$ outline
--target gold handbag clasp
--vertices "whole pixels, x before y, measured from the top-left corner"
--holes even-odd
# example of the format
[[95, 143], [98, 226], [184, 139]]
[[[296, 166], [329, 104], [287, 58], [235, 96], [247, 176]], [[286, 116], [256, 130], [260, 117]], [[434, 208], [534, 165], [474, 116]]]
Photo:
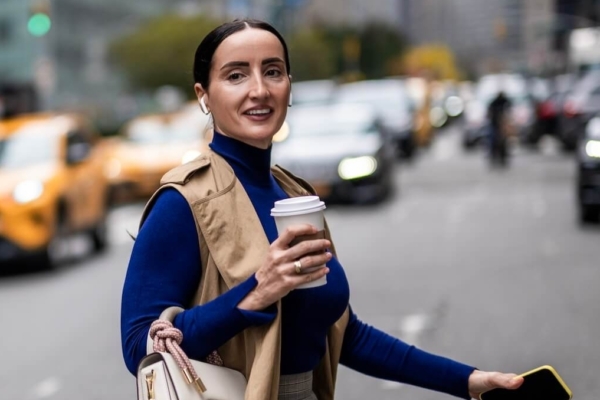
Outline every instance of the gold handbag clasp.
[[145, 378], [147, 387], [148, 395], [148, 400], [155, 400], [155, 389], [154, 385], [155, 377], [155, 371], [151, 369], [151, 373], [146, 374]]

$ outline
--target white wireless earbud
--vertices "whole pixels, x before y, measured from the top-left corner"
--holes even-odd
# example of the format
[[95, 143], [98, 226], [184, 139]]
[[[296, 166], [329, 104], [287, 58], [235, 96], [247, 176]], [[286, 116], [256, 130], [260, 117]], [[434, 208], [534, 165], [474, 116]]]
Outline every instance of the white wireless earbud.
[[199, 101], [200, 107], [202, 112], [206, 115], [208, 115], [210, 112], [207, 107], [204, 100], [204, 96], [202, 96]]

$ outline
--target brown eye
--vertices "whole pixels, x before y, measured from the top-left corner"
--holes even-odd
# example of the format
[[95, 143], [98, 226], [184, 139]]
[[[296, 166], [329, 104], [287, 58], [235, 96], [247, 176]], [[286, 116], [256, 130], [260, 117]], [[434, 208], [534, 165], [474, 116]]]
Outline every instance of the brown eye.
[[233, 73], [228, 76], [228, 80], [233, 81], [240, 80], [242, 78], [242, 74], [238, 73]]
[[277, 77], [281, 76], [281, 72], [277, 69], [271, 69], [266, 72], [267, 77], [268, 76], [273, 77]]

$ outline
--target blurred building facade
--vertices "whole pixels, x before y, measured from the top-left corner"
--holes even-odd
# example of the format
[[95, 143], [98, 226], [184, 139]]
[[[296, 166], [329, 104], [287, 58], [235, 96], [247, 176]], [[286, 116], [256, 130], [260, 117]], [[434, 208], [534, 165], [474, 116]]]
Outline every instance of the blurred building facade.
[[243, 17], [265, 20], [269, 20], [271, 16], [273, 6], [275, 2], [272, 0], [183, 0], [181, 8], [187, 14], [205, 14], [210, 16], [215, 19], [226, 20]]
[[309, 2], [308, 0], [182, 0], [185, 8], [189, 11], [186, 13], [205, 14], [217, 20], [231, 20], [237, 18], [250, 18], [268, 21], [278, 28], [284, 35], [302, 24], [306, 20], [299, 14], [303, 14], [305, 7]]
[[471, 72], [479, 73], [500, 69], [512, 69], [522, 70], [532, 68], [535, 60], [530, 59], [530, 53], [540, 54], [551, 49], [552, 36], [545, 31], [545, 26], [551, 21], [555, 6], [555, 0], [496, 0], [492, 1], [470, 0], [404, 0], [404, 6], [401, 11], [401, 24], [413, 44], [443, 43], [449, 46], [463, 65], [470, 65], [476, 69]]
[[[77, 109], [84, 107], [107, 109], [114, 107], [121, 94], [123, 86], [122, 77], [111, 68], [107, 53], [109, 43], [115, 37], [134, 29], [146, 18], [163, 12], [173, 5], [167, 0], [145, 0], [141, 2], [130, 2], [118, 0], [1, 0], [0, 5], [0, 86], [31, 88], [36, 98], [36, 109]], [[32, 22], [32, 16], [40, 12], [46, 14], [50, 21], [47, 32], [41, 31]], [[88, 100], [93, 98], [93, 105]]]
[[379, 21], [400, 28], [400, 21], [401, 11], [404, 5], [402, 1], [392, 0], [372, 0], [367, 2], [359, 0], [331, 0], [327, 1], [315, 1], [307, 2], [305, 7], [300, 11], [299, 21], [304, 24], [326, 23], [336, 25], [345, 25], [360, 26], [372, 21]]
[[600, 25], [600, 0], [556, 0], [556, 20], [555, 20], [553, 44], [554, 49], [561, 53], [567, 53], [569, 31], [574, 29], [592, 27]]
[[393, 0], [373, 0], [366, 2], [359, 0], [334, 0], [320, 1], [296, 0], [184, 0], [190, 10], [194, 8], [196, 12], [205, 13], [213, 17], [225, 20], [240, 17], [247, 17], [270, 21], [285, 33], [296, 29], [317, 24], [361, 26], [373, 20], [382, 22], [400, 28], [399, 23], [403, 1]]

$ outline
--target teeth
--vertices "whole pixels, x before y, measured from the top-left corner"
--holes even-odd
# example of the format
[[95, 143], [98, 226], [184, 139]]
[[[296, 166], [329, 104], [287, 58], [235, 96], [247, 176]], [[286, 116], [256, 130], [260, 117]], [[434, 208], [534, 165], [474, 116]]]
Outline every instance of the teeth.
[[268, 109], [264, 109], [262, 110], [251, 110], [247, 112], [247, 114], [254, 115], [262, 115], [267, 114], [271, 111]]

